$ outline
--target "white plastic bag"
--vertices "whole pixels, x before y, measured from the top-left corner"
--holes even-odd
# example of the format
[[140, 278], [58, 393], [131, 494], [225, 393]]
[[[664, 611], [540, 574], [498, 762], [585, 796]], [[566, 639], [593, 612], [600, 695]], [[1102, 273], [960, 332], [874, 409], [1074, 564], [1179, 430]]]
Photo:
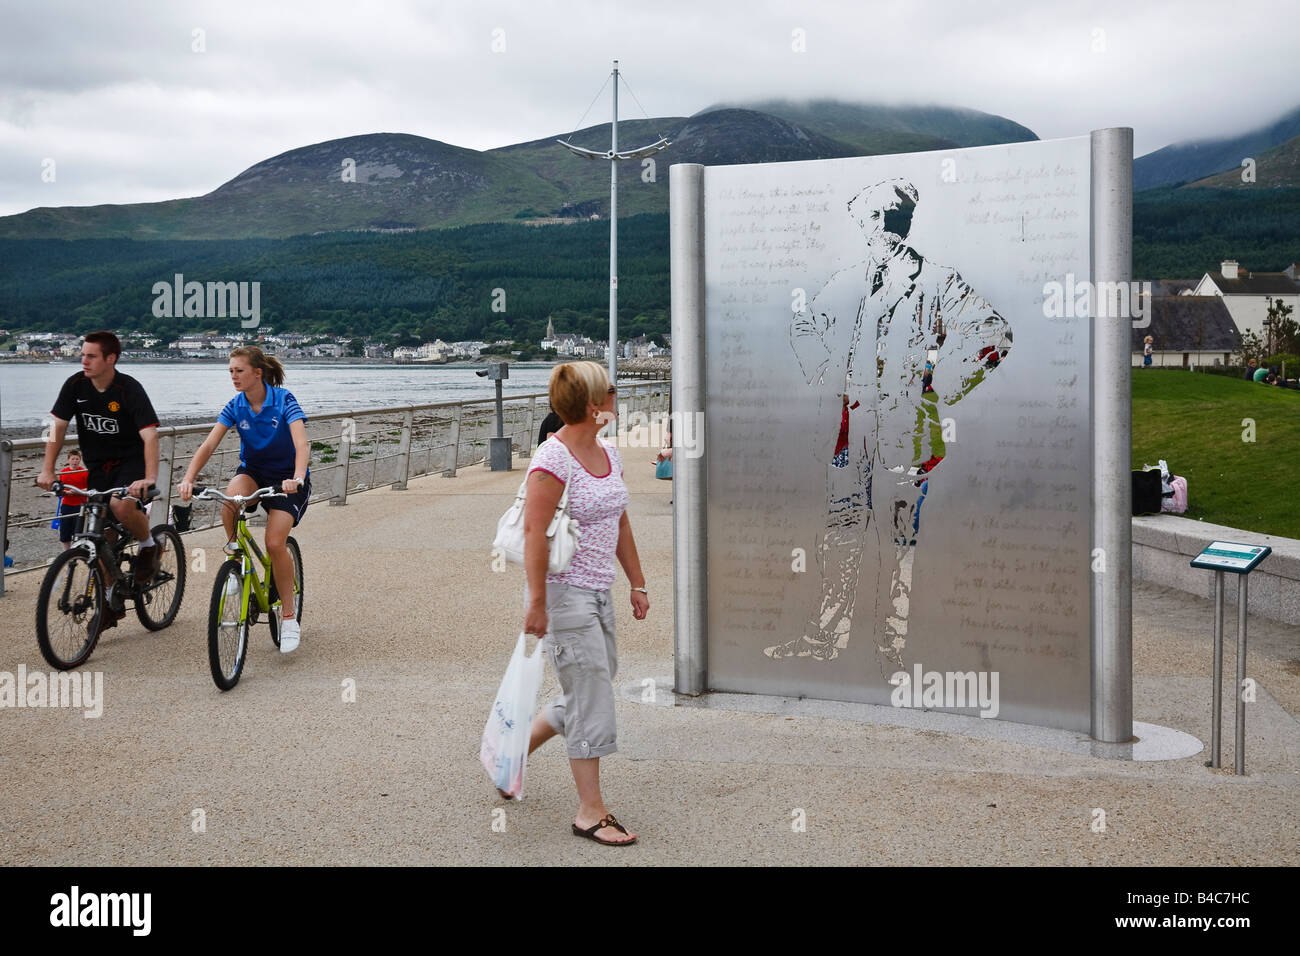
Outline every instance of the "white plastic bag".
[[533, 654], [527, 656], [525, 634], [521, 632], [483, 731], [480, 753], [480, 760], [496, 787], [515, 799], [522, 799], [526, 764], [532, 723], [543, 672], [542, 642], [538, 641]]

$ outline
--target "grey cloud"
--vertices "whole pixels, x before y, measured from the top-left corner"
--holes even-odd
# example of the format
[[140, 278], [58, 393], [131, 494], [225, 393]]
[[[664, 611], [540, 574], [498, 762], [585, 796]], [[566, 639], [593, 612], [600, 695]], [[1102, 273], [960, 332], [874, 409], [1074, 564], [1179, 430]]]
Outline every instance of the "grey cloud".
[[[907, 5], [666, 0], [650, 4], [589, 0], [585, 2], [375, 3], [335, 0], [254, 3], [54, 0], [7, 9], [0, 54], [0, 215], [40, 205], [141, 201], [207, 192], [249, 166], [278, 152], [340, 136], [383, 130], [409, 132], [472, 148], [489, 148], [570, 131], [605, 79], [614, 56], [649, 116], [689, 115], [715, 102], [817, 97], [964, 106], [1008, 116], [1046, 138], [1081, 134], [1099, 126], [1132, 125], [1139, 155], [1175, 141], [1240, 132], [1291, 110], [1298, 100], [1290, 5], [1284, 0], [1255, 0], [1247, 18], [1208, 0], [1146, 4], [1104, 0], [1082, 9], [1024, 1], [988, 5], [949, 0]], [[75, 158], [55, 195], [38, 180], [41, 156]], [[609, 120], [607, 91], [584, 121], [587, 126]], [[207, 53], [191, 53], [191, 29], [206, 29]], [[640, 119], [641, 110], [625, 88], [620, 115]], [[807, 52], [791, 50], [791, 30], [806, 30]], [[1106, 52], [1093, 52], [1094, 30], [1105, 30]], [[496, 29], [504, 30], [505, 53], [491, 49]]]

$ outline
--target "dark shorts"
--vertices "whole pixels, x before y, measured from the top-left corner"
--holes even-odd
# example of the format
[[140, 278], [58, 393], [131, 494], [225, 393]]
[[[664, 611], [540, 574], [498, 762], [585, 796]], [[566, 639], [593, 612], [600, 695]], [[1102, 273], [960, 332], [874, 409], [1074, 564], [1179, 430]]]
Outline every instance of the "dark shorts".
[[59, 536], [60, 541], [64, 543], [71, 543], [74, 535], [81, 530], [80, 504], [72, 505], [65, 503], [61, 503], [58, 510]]
[[110, 488], [127, 486], [145, 477], [146, 471], [143, 457], [130, 459], [101, 462], [85, 462], [89, 473], [87, 483], [89, 489], [102, 491]]
[[[292, 515], [296, 527], [307, 509], [311, 492], [311, 481], [309, 473], [296, 493], [287, 497], [273, 497], [260, 499], [258, 503], [268, 514], [272, 511], [284, 511]], [[236, 475], [247, 475], [252, 478], [259, 488], [272, 486], [279, 490], [283, 481], [294, 476], [292, 475], [272, 476], [249, 469], [241, 465], [237, 470]]]

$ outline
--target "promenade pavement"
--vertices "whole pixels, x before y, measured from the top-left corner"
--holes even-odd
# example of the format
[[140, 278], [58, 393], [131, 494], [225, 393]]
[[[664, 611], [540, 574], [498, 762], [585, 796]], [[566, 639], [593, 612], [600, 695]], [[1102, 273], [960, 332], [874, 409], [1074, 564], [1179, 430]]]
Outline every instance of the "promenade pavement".
[[[672, 667], [671, 489], [634, 452], [627, 454], [632, 521], [652, 597], [649, 619], [635, 622], [618, 583], [619, 753], [601, 761], [606, 803], [641, 838], [637, 847], [604, 848], [569, 833], [577, 798], [559, 739], [533, 755], [524, 802], [498, 798], [476, 759], [484, 719], [522, 622], [522, 569], [490, 570], [489, 540], [522, 475], [467, 467], [454, 479], [432, 478], [353, 496], [343, 508], [314, 503], [296, 534], [305, 549], [306, 593], [302, 647], [279, 656], [264, 624], [256, 627], [243, 681], [225, 695], [213, 687], [206, 658], [206, 616], [222, 535], [213, 530], [185, 536], [188, 549], [205, 549], [206, 571], [191, 571], [184, 604], [174, 626], [151, 635], [132, 616], [106, 634], [85, 669], [104, 674], [103, 714], [95, 720], [69, 709], [0, 709], [0, 863], [65, 865], [394, 864], [930, 864], [1243, 865], [1300, 863], [1300, 631], [1262, 620], [1251, 621], [1250, 673], [1259, 683], [1258, 701], [1249, 707], [1247, 777], [1232, 775], [1231, 677], [1226, 682], [1224, 771], [1205, 768], [1206, 753], [1167, 761], [1127, 761], [938, 729], [897, 726], [870, 716], [885, 709], [829, 704], [818, 717], [792, 703], [755, 697], [747, 709], [669, 705]], [[1185, 594], [1140, 584], [1134, 591], [1135, 719], [1189, 733], [1209, 744], [1210, 606]], [[49, 671], [36, 648], [32, 623], [40, 574], [11, 576], [0, 604], [0, 671]], [[639, 702], [644, 678], [656, 679], [659, 705]], [[542, 700], [558, 689], [548, 665]], [[1105, 830], [1094, 831], [1095, 809], [1105, 809]], [[355, 681], [355, 702], [345, 701], [345, 682]]]

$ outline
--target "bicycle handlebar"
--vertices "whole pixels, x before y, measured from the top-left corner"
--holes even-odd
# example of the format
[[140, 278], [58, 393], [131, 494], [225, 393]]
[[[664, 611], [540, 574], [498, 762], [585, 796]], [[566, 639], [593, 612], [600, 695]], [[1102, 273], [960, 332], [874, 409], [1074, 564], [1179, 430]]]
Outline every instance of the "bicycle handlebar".
[[239, 496], [229, 496], [215, 488], [194, 485], [192, 498], [207, 500], [219, 500], [243, 505], [257, 500], [263, 497], [288, 497], [287, 493], [270, 486], [258, 489], [249, 495]]
[[[115, 496], [123, 499], [135, 497], [130, 494], [130, 486], [125, 486], [101, 490], [89, 489], [56, 481], [51, 486], [51, 490], [41, 496], [57, 495], [55, 496], [75, 495], [92, 500], [103, 500]], [[147, 490], [145, 502], [153, 501], [160, 497], [160, 493], [156, 485], [151, 485]]]

